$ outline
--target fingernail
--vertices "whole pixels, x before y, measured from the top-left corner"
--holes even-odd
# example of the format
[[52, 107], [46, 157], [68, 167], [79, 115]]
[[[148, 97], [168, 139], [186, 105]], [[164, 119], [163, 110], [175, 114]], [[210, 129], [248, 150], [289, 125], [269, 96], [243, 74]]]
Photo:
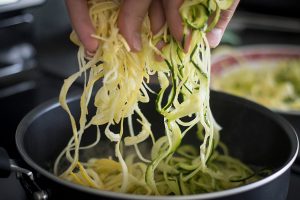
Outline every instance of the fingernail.
[[[160, 51], [165, 45], [165, 42], [162, 40], [161, 40], [156, 44], [156, 49], [157, 47]], [[156, 61], [158, 61], [160, 62], [164, 60], [163, 57], [162, 57], [159, 55], [155, 53], [155, 56], [154, 54]]]
[[95, 55], [95, 52], [91, 52], [87, 50], [85, 52], [87, 56], [92, 57]]
[[186, 54], [189, 50], [191, 41], [192, 35], [190, 30], [188, 30], [188, 32], [186, 36], [185, 42], [183, 46], [184, 51]]
[[207, 34], [207, 38], [209, 42], [210, 47], [213, 48], [217, 47], [219, 44], [221, 40], [223, 34], [223, 30], [219, 28], [215, 28], [213, 29], [208, 33]]
[[135, 34], [134, 38], [133, 39], [132, 48], [133, 46], [132, 50], [135, 51], [140, 51], [142, 48], [140, 35], [139, 34]]
[[87, 50], [85, 50], [85, 58], [89, 60], [93, 58], [96, 52], [91, 52]]

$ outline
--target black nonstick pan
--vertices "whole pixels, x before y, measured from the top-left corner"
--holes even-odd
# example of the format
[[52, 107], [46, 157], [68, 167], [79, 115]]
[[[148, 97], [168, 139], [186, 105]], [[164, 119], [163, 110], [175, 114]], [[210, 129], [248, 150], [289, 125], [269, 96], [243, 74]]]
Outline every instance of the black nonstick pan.
[[[242, 46], [236, 49], [229, 49], [225, 50], [218, 54], [215, 54], [212, 59], [212, 76], [211, 89], [218, 89], [214, 84], [214, 80], [216, 80], [220, 77], [224, 76], [229, 73], [240, 68], [247, 68], [256, 70], [256, 69], [268, 71], [271, 75], [274, 68], [287, 61], [300, 60], [300, 45], [272, 44], [256, 44], [250, 45]], [[287, 104], [285, 108], [282, 107], [278, 104], [268, 105], [267, 103], [263, 103], [266, 99], [257, 102], [262, 103], [288, 120], [295, 129], [299, 138], [300, 134], [300, 110]], [[285, 79], [283, 83], [288, 84], [292, 87], [291, 91], [295, 91], [296, 97], [297, 93], [297, 82], [292, 82], [295, 80], [299, 80], [295, 77], [297, 77], [298, 73], [296, 73], [294, 78], [288, 75], [288, 66], [285, 66], [286, 72], [286, 77], [290, 77], [287, 79]], [[296, 165], [293, 166], [293, 170], [298, 173], [300, 173], [300, 155], [299, 153], [296, 159]], [[251, 87], [251, 82], [249, 82], [250, 79], [241, 76], [241, 80], [248, 80], [249, 87]], [[261, 96], [264, 96], [267, 94], [271, 94], [269, 90], [265, 88], [264, 92], [267, 92]], [[242, 95], [246, 98], [250, 99], [250, 93], [247, 95]], [[221, 87], [217, 90], [224, 91], [226, 89]], [[234, 94], [230, 90], [226, 90], [228, 94], [229, 93]], [[274, 83], [274, 87], [275, 89], [279, 86]], [[270, 101], [272, 101], [272, 95], [269, 95]], [[277, 82], [276, 78], [274, 75], [274, 82]], [[297, 69], [298, 65], [296, 65], [293, 68]], [[287, 95], [289, 90], [283, 95]], [[270, 80], [269, 76], [266, 80]], [[252, 87], [254, 93], [255, 88]], [[253, 85], [255, 84], [253, 81]]]
[[[72, 133], [68, 116], [61, 108], [57, 100], [50, 101], [38, 107], [28, 114], [20, 123], [16, 132], [16, 141], [17, 147], [26, 165], [21, 168], [11, 161], [7, 162], [8, 158], [4, 159], [4, 152], [0, 153], [2, 157], [0, 164], [6, 171], [12, 170], [16, 171], [26, 189], [31, 196], [36, 199], [133, 199], [162, 199], [160, 200], [189, 199], [248, 200], [264, 200], [268, 199], [277, 200], [282, 200], [286, 199], [289, 183], [290, 169], [296, 157], [298, 149], [298, 140], [295, 132], [288, 122], [277, 114], [259, 105], [244, 99], [219, 92], [211, 91], [211, 105], [212, 111], [216, 120], [223, 128], [221, 132], [221, 139], [229, 148], [231, 155], [240, 159], [244, 162], [251, 166], [263, 167], [267, 167], [272, 170], [272, 174], [256, 182], [236, 188], [217, 192], [203, 194], [184, 196], [146, 196], [125, 194], [103, 191], [74, 184], [59, 178], [52, 173], [53, 165], [54, 161], [69, 139]], [[162, 132], [161, 119], [156, 112], [153, 104], [146, 104], [141, 106], [145, 114], [152, 123], [154, 133]], [[95, 150], [88, 152], [90, 156], [95, 156], [104, 152], [108, 152], [109, 146], [105, 140], [104, 134], [102, 140]], [[80, 111], [79, 106], [79, 97], [74, 97], [69, 99], [71, 110], [78, 116]], [[83, 138], [84, 142], [89, 143], [95, 139], [95, 130], [89, 129]], [[195, 140], [195, 134], [186, 134], [185, 142], [199, 146], [198, 140]], [[24, 169], [24, 167], [33, 172], [33, 175], [28, 171]], [[2, 173], [2, 177], [9, 173]], [[86, 156], [86, 151], [82, 153]]]

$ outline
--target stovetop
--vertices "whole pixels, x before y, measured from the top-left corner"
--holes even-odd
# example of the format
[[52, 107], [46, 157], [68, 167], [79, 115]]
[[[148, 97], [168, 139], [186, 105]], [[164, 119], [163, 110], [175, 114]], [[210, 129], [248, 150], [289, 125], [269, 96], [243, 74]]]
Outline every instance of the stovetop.
[[[19, 161], [22, 161], [17, 151], [14, 137], [16, 128], [21, 120], [31, 109], [44, 102], [53, 98], [57, 98], [63, 81], [63, 79], [55, 77], [49, 74], [44, 73], [35, 69], [35, 71], [31, 71], [31, 75], [24, 80], [15, 83], [8, 87], [0, 88], [0, 108], [1, 112], [0, 119], [1, 123], [0, 134], [0, 146], [5, 148], [12, 159]], [[11, 173], [10, 178], [0, 178], [0, 200], [27, 200], [25, 193], [15, 173]], [[72, 89], [75, 93], [80, 87], [75, 85]]]

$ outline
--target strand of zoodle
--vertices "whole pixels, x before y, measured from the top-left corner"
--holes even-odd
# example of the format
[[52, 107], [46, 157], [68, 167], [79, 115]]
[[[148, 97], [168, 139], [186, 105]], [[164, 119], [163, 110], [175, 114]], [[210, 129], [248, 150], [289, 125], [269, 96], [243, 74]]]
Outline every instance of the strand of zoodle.
[[[185, 0], [180, 10], [184, 24], [184, 31], [185, 35], [188, 29], [192, 30], [191, 49], [186, 53], [168, 32], [167, 25], [157, 35], [152, 36], [148, 17], [146, 17], [142, 26], [141, 35], [143, 47], [142, 51], [138, 53], [132, 53], [123, 37], [119, 33], [117, 26], [117, 20], [120, 4], [120, 0], [89, 0], [90, 15], [97, 32], [92, 36], [99, 40], [100, 46], [95, 55], [91, 60], [85, 62], [83, 48], [73, 31], [71, 35], [71, 40], [80, 46], [78, 57], [80, 67], [78, 72], [66, 79], [60, 94], [60, 103], [70, 116], [73, 134], [68, 144], [56, 160], [54, 168], [54, 172], [64, 178], [85, 185], [101, 189], [122, 192], [149, 194], [185, 194], [189, 192], [188, 186], [184, 186], [187, 182], [202, 173], [206, 174], [210, 177], [209, 181], [216, 181], [221, 178], [228, 182], [221, 173], [222, 169], [228, 166], [232, 168], [230, 158], [223, 159], [224, 165], [210, 168], [209, 162], [216, 154], [215, 149], [219, 142], [218, 132], [219, 128], [214, 120], [210, 109], [209, 100], [210, 65], [210, 50], [204, 32], [213, 28], [220, 16], [220, 10], [228, 8], [233, 0], [222, 1], [216, 0]], [[119, 159], [117, 163], [109, 159], [92, 159], [86, 163], [80, 162], [79, 150], [89, 147], [94, 147], [96, 143], [84, 147], [80, 146], [81, 140], [86, 128], [93, 126], [105, 126], [105, 134], [108, 139], [115, 144], [115, 156]], [[173, 183], [169, 170], [177, 170], [176, 165], [171, 164], [175, 158], [174, 152], [178, 149], [184, 136], [199, 122], [203, 127], [205, 131], [199, 134], [202, 140], [197, 161], [194, 168], [179, 170], [179, 179]], [[157, 74], [161, 88], [157, 95], [156, 104], [156, 110], [164, 117], [165, 135], [157, 140], [154, 139], [150, 124], [139, 108], [138, 103], [146, 103], [150, 101], [147, 91], [150, 76]], [[66, 101], [66, 97], [71, 86], [84, 72], [86, 79], [80, 102], [81, 111], [78, 128]], [[139, 151], [137, 145], [148, 139], [150, 135], [153, 143], [150, 160], [146, 159]], [[137, 154], [141, 162], [134, 162], [133, 156], [124, 156], [121, 150], [122, 142], [127, 146], [134, 145]], [[135, 136], [131, 117], [135, 113], [138, 117], [138, 121], [142, 127], [140, 132]], [[64, 155], [71, 164], [61, 175], [59, 171], [59, 165]], [[240, 172], [241, 177], [251, 171], [246, 167], [238, 167], [234, 174]], [[94, 99], [91, 96], [95, 83], [101, 80], [103, 84], [96, 92]], [[167, 45], [160, 51], [153, 45], [162, 39]], [[124, 132], [124, 119], [128, 119], [130, 135], [126, 136]], [[91, 99], [96, 109], [96, 113], [88, 113], [88, 106]], [[154, 59], [154, 53], [161, 55], [166, 62], [159, 62]], [[111, 127], [119, 126], [118, 131], [112, 132]], [[100, 137], [100, 130], [98, 129], [98, 141]], [[105, 169], [112, 164], [111, 170]], [[171, 92], [167, 93], [167, 88], [171, 88]], [[161, 191], [161, 188], [165, 188], [166, 192]], [[92, 116], [88, 121], [88, 114]], [[184, 166], [183, 162], [177, 166]], [[167, 188], [159, 186], [164, 184]], [[145, 178], [141, 181], [140, 176]], [[211, 21], [210, 26], [207, 19]], [[198, 184], [192, 182], [188, 184]], [[178, 177], [178, 173], [174, 174]]]

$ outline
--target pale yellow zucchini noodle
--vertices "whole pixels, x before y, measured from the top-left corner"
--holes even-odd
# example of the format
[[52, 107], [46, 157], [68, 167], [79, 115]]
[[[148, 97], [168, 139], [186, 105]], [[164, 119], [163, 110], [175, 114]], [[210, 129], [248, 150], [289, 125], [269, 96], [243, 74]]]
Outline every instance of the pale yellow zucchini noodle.
[[[231, 5], [232, 0], [223, 1], [219, 0], [185, 0], [180, 10], [185, 26], [185, 34], [188, 29], [192, 29], [191, 46], [187, 54], [169, 33], [167, 25], [156, 35], [152, 35], [150, 28], [150, 22], [148, 16], [144, 20], [141, 31], [143, 49], [137, 53], [131, 52], [129, 46], [118, 30], [117, 22], [120, 0], [88, 0], [90, 15], [96, 32], [92, 37], [99, 39], [99, 47], [94, 57], [87, 61], [84, 54], [84, 50], [75, 33], [71, 33], [71, 40], [79, 46], [78, 56], [79, 70], [64, 81], [59, 98], [62, 107], [70, 117], [73, 135], [68, 144], [58, 157], [54, 166], [54, 173], [64, 179], [86, 186], [109, 191], [151, 195], [184, 195], [215, 191], [235, 187], [256, 180], [256, 178], [246, 178], [253, 175], [253, 171], [244, 164], [228, 155], [226, 146], [219, 141], [219, 134], [220, 126], [215, 122], [209, 105], [210, 61], [210, 49], [205, 34], [210, 29], [217, 23], [221, 9], [226, 9]], [[161, 90], [156, 91], [156, 106], [152, 112], [158, 112], [163, 116], [164, 136], [155, 139], [156, 133], [151, 132], [151, 124], [138, 106], [142, 103], [147, 103], [151, 100], [147, 92], [152, 92], [149, 83], [152, 76], [157, 76]], [[105, 127], [104, 135], [115, 145], [114, 155], [118, 160], [100, 155], [85, 162], [80, 160], [80, 151], [99, 145], [100, 137], [99, 125]], [[85, 77], [84, 87], [80, 100], [80, 117], [77, 123], [67, 103], [67, 94], [73, 83], [81, 76]], [[81, 141], [86, 129], [92, 126], [97, 126], [97, 140], [88, 146], [82, 146]], [[197, 134], [190, 131], [194, 126], [198, 126], [199, 148], [181, 143], [182, 139], [188, 134]], [[146, 141], [150, 140], [152, 144], [150, 155], [143, 155], [138, 145]], [[162, 39], [167, 44], [161, 51], [156, 48], [155, 44]], [[61, 173], [60, 168], [61, 162], [66, 159], [69, 163], [68, 168]], [[127, 146], [134, 146], [134, 153], [127, 153], [121, 149]], [[91, 100], [96, 109], [96, 113], [89, 113], [88, 106]], [[140, 133], [136, 133], [133, 127], [137, 122], [141, 127]], [[165, 62], [156, 61], [154, 53], [161, 55]], [[127, 121], [129, 128], [129, 133], [125, 133], [124, 125]], [[102, 82], [102, 86], [98, 89], [93, 88], [97, 82]], [[207, 20], [212, 16], [212, 25], [208, 25]], [[138, 116], [137, 121], [133, 122], [133, 114]], [[115, 126], [119, 127], [118, 131], [112, 131]], [[221, 153], [216, 150], [217, 146], [222, 149]], [[92, 115], [91, 120], [86, 116]]]

